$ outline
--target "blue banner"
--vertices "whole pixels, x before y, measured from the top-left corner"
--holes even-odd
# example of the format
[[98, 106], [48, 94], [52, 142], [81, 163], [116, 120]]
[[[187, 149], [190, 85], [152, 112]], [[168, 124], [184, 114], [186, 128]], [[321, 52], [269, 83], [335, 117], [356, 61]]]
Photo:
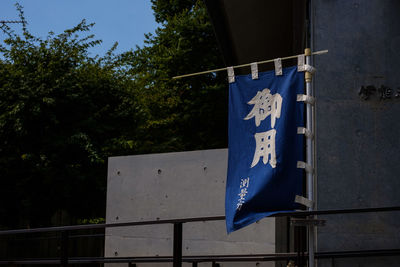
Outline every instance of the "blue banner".
[[265, 217], [281, 211], [295, 210], [298, 206], [294, 201], [296, 195], [302, 195], [302, 184], [303, 170], [297, 168], [297, 161], [303, 161], [303, 135], [297, 133], [297, 127], [304, 127], [303, 115], [304, 103], [295, 101], [297, 94], [304, 94], [304, 72], [298, 72], [297, 67], [283, 68], [283, 75], [277, 77], [273, 71], [259, 73], [259, 79], [252, 80], [251, 75], [235, 76], [235, 82], [230, 83], [229, 94], [229, 142], [228, 173], [226, 189], [226, 223], [228, 233], [239, 229]]

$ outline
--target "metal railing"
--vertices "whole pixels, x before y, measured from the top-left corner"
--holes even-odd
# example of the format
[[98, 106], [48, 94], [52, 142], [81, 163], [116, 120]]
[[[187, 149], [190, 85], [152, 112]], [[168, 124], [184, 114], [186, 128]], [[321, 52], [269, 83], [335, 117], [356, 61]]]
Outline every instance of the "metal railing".
[[[60, 249], [61, 253], [59, 258], [15, 259], [0, 259], [0, 265], [12, 265], [37, 264], [41, 265], [50, 264], [57, 264], [63, 266], [67, 266], [71, 264], [115, 263], [130, 263], [130, 266], [135, 266], [136, 263], [172, 262], [174, 267], [178, 267], [182, 266], [182, 262], [191, 263], [193, 267], [202, 262], [211, 262], [213, 266], [217, 266], [221, 262], [252, 262], [294, 260], [297, 262], [306, 262], [308, 256], [307, 252], [263, 254], [243, 255], [216, 255], [182, 256], [183, 224], [194, 222], [219, 221], [225, 220], [225, 216], [216, 216], [212, 217], [205, 217], [178, 219], [146, 221], [125, 222], [121, 223], [80, 225], [51, 227], [28, 229], [4, 230], [0, 231], [0, 236], [22, 234], [42, 233], [55, 232], [61, 233], [61, 245]], [[160, 224], [173, 224], [173, 256], [139, 257], [72, 257], [68, 256], [70, 233], [72, 231], [78, 230], [103, 229], [117, 227], [122, 227], [148, 225], [157, 225]], [[368, 208], [348, 209], [326, 210], [304, 211], [286, 212], [274, 214], [270, 217], [281, 217], [304, 218], [308, 216], [319, 215], [349, 214], [379, 212], [400, 211], [400, 206], [393, 207]], [[315, 253], [315, 259], [334, 258], [338, 258], [378, 256], [396, 256], [400, 255], [400, 249], [396, 248], [395, 249], [346, 251], [320, 252]]]

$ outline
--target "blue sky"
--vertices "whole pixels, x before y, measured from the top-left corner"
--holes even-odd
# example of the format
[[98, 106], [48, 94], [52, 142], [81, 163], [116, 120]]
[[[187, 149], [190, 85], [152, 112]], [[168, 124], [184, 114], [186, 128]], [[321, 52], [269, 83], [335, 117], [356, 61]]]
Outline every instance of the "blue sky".
[[[41, 0], [20, 0], [18, 1], [24, 8], [25, 16], [28, 23], [28, 28], [30, 32], [36, 36], [42, 37], [46, 37], [48, 32], [52, 31], [57, 34], [78, 24], [82, 19], [86, 19], [88, 23], [92, 22], [96, 23], [91, 32], [95, 34], [95, 38], [103, 40], [103, 43], [99, 46], [90, 50], [93, 55], [96, 54], [102, 55], [112, 46], [115, 41], [119, 42], [117, 52], [123, 52], [135, 47], [136, 45], [143, 46], [144, 34], [149, 32], [153, 33], [158, 25], [155, 21], [151, 5], [150, 0]], [[13, 20], [18, 19], [18, 14], [14, 5], [17, 1], [13, 0], [0, 0], [0, 20]], [[4, 34], [0, 32], [0, 39], [4, 39]], [[16, 30], [19, 27], [10, 25]]]

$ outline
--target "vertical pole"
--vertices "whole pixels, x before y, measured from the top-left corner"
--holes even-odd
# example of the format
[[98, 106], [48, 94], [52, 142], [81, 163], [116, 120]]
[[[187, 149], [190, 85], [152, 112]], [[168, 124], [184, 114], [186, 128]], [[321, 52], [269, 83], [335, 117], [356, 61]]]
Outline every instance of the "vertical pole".
[[294, 229], [296, 242], [297, 258], [295, 264], [297, 266], [302, 267], [301, 263], [300, 250], [300, 245], [303, 240], [300, 239], [300, 231], [299, 226], [295, 226]]
[[174, 234], [173, 243], [173, 267], [181, 267], [182, 265], [182, 231], [182, 223], [174, 223], [174, 229], [173, 236]]
[[[307, 163], [312, 167], [312, 171], [307, 173], [306, 177], [307, 191], [307, 198], [314, 203], [314, 169], [313, 156], [314, 138], [308, 137], [306, 144], [306, 153]], [[309, 267], [314, 267], [314, 226], [310, 224], [308, 231], [308, 239]], [[306, 108], [306, 128], [311, 132], [313, 132], [313, 126], [314, 122], [313, 110], [312, 104], [307, 103]], [[313, 97], [312, 82], [312, 75], [309, 71], [305, 73], [306, 89], [306, 95]], [[311, 51], [310, 47], [305, 49], [306, 64], [311, 64]], [[313, 206], [308, 209], [313, 211]]]
[[68, 265], [68, 253], [69, 245], [68, 247], [69, 239], [69, 232], [67, 231], [62, 231], [61, 234], [61, 247], [60, 251], [61, 255], [61, 266], [63, 267], [67, 267]]

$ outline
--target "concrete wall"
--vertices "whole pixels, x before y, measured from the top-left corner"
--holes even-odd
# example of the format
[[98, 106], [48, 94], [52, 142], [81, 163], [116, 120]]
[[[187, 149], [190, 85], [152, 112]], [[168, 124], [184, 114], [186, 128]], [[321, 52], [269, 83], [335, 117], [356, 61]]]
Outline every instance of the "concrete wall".
[[[136, 221], [224, 215], [225, 186], [227, 163], [227, 149], [212, 150], [119, 157], [109, 158], [107, 196], [106, 223]], [[224, 221], [212, 222], [188, 223], [183, 225], [183, 255], [203, 255], [242, 254], [275, 253], [275, 224], [274, 219], [265, 219], [257, 223], [231, 234], [227, 235]], [[106, 229], [105, 252], [105, 257], [146, 256], [172, 256], [172, 248], [173, 226], [169, 225], [148, 226], [115, 228]], [[274, 266], [274, 263], [264, 263], [234, 264], [222, 263], [221, 266]], [[172, 264], [152, 264], [156, 266], [172, 266]], [[137, 266], [153, 266], [149, 264], [140, 264]], [[210, 266], [209, 262], [199, 266]], [[128, 266], [120, 264], [114, 266]]]
[[[313, 30], [314, 50], [329, 49], [329, 54], [315, 57], [314, 61], [317, 71], [314, 82], [317, 100], [317, 155], [318, 183], [318, 209], [394, 206], [400, 204], [399, 154], [400, 148], [400, 98], [395, 96], [400, 85], [400, 0], [314, 0], [313, 5]], [[400, 214], [395, 212], [372, 214], [327, 216], [327, 226], [318, 230], [318, 251], [400, 248]], [[321, 261], [319, 266], [398, 266], [399, 258], [390, 257], [378, 259], [346, 259], [333, 261], [329, 260]], [[373, 84], [377, 88], [384, 84], [393, 89], [391, 99], [381, 99], [379, 90], [375, 92], [367, 99], [363, 99], [358, 95], [359, 87]]]

